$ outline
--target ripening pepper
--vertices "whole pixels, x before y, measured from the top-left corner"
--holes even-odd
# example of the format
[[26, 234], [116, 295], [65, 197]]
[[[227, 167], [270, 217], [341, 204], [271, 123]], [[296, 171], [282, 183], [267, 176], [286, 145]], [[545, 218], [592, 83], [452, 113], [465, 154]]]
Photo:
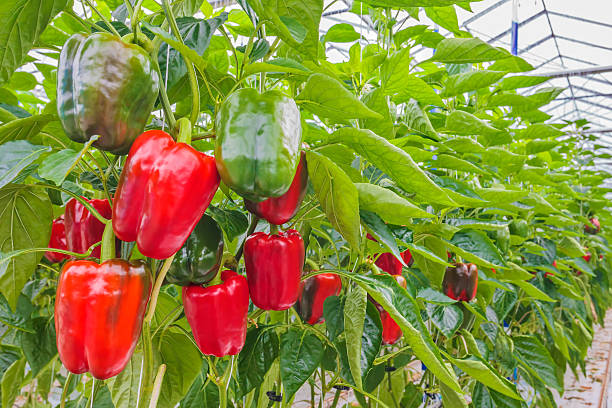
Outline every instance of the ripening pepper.
[[302, 319], [308, 324], [313, 325], [324, 322], [323, 313], [323, 306], [325, 299], [331, 296], [335, 296], [339, 295], [342, 287], [342, 282], [340, 277], [333, 273], [321, 273], [301, 282], [299, 297], [294, 307]]
[[277, 91], [269, 91], [262, 94], [252, 88], [242, 88], [231, 94], [220, 107], [216, 117], [216, 139], [215, 154], [218, 171], [224, 183], [243, 197], [258, 202], [270, 197], [278, 197], [286, 193], [292, 183], [298, 164], [301, 139], [301, 123], [299, 110], [293, 100]]
[[249, 292], [254, 305], [263, 310], [286, 310], [296, 302], [298, 297], [305, 253], [303, 239], [296, 230], [291, 229], [284, 232], [269, 235], [263, 232], [256, 232], [247, 238], [244, 248], [244, 255]]
[[469, 263], [456, 263], [454, 266], [446, 268], [446, 272], [443, 281], [443, 292], [449, 297], [455, 300], [469, 302], [475, 297], [477, 291], [478, 281], [478, 271], [476, 265]]
[[591, 217], [589, 220], [590, 224], [585, 224], [584, 229], [585, 233], [592, 234], [596, 234], [600, 232], [601, 228], [601, 226], [599, 220], [595, 217]]
[[[91, 245], [101, 241], [105, 225], [89, 212], [85, 206], [73, 197], [66, 205], [64, 217], [65, 230], [66, 234], [66, 242], [68, 250], [78, 253], [85, 253]], [[105, 199], [93, 199], [86, 201], [90, 204], [105, 218], [111, 218], [112, 210], [109, 201]], [[97, 246], [93, 251], [91, 255], [96, 258], [100, 257], [101, 246]]]
[[[68, 249], [66, 241], [65, 225], [64, 220], [64, 216], [62, 215], [53, 221], [51, 235], [48, 247], [51, 248], [66, 250]], [[58, 263], [70, 257], [68, 255], [56, 252], [47, 251], [44, 256], [49, 262], [54, 263]]]
[[515, 219], [510, 222], [508, 226], [510, 234], [513, 235], [519, 236], [523, 238], [527, 237], [529, 233], [529, 229], [527, 221], [523, 219]]
[[303, 151], [294, 177], [288, 191], [279, 197], [272, 197], [260, 202], [256, 202], [245, 199], [245, 207], [252, 213], [262, 218], [275, 225], [281, 225], [285, 223], [295, 216], [299, 208], [306, 191], [308, 180], [308, 174], [304, 151]]
[[127, 364], [138, 341], [148, 300], [150, 295], [152, 281], [150, 271], [142, 261], [129, 262], [118, 259], [112, 259], [100, 264], [91, 261], [81, 260], [67, 262], [63, 268], [58, 285], [55, 306], [55, 322], [57, 347], [61, 361], [70, 372], [80, 374], [89, 371], [95, 378], [106, 379], [118, 374]]
[[76, 142], [85, 143], [94, 135], [101, 135], [93, 146], [117, 154], [126, 154], [135, 139], [142, 131], [157, 99], [159, 88], [159, 78], [148, 53], [138, 45], [130, 44], [111, 34], [99, 32], [86, 36], [76, 33], [67, 40], [60, 55], [57, 76], [57, 109], [59, 118], [68, 137]]
[[117, 237], [124, 241], [136, 241], [140, 252], [145, 256], [157, 259], [165, 259], [176, 253], [183, 245], [210, 203], [220, 183], [214, 157], [201, 153], [186, 143], [176, 143], [170, 135], [160, 130], [151, 130], [145, 132], [134, 142], [120, 178], [113, 205], [113, 228]]
[[205, 287], [193, 285], [183, 287], [182, 294], [186, 318], [192, 330], [196, 343], [203, 354], [212, 355], [219, 357], [238, 354], [243, 348], [246, 337], [249, 300], [249, 290], [246, 279], [232, 270], [226, 270], [221, 273], [222, 283]]
[[169, 282], [182, 286], [195, 285], [200, 285], [210, 281], [217, 275], [223, 255], [224, 244], [222, 231], [218, 224], [209, 216], [204, 214], [194, 229], [181, 249], [177, 252], [166, 277]]

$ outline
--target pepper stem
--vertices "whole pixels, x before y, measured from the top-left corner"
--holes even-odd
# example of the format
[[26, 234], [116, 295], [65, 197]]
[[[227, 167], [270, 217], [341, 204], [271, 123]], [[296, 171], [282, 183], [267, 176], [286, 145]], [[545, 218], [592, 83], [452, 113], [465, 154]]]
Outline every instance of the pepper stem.
[[112, 222], [106, 223], [102, 238], [101, 250], [100, 261], [103, 262], [115, 258], [115, 237], [112, 225]]
[[272, 223], [269, 223], [270, 227], [270, 235], [277, 234], [279, 230], [278, 226]]
[[161, 364], [158, 369], [157, 375], [156, 375], [153, 388], [151, 400], [150, 401], [149, 408], [153, 408], [157, 407], [158, 400], [160, 395], [162, 383], [166, 368], [166, 364]]
[[211, 286], [218, 285], [222, 284], [223, 282], [221, 278], [221, 273], [222, 267], [220, 267], [217, 273], [213, 279], [209, 282], [207, 286]]
[[191, 144], [191, 122], [186, 118], [181, 118], [177, 120], [178, 133], [177, 138], [177, 142], [180, 143]]

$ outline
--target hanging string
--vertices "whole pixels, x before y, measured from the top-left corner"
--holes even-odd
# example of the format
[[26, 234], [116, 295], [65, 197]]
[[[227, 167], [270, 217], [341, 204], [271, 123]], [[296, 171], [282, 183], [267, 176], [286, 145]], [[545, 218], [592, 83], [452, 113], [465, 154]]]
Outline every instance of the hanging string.
[[[165, 69], [165, 73], [164, 86], [167, 92], [168, 73], [169, 67], [169, 54], [170, 46], [167, 44], [166, 64]], [[165, 124], [166, 126], [165, 119], [165, 114], [164, 116], [162, 112], [162, 130], [165, 130]]]

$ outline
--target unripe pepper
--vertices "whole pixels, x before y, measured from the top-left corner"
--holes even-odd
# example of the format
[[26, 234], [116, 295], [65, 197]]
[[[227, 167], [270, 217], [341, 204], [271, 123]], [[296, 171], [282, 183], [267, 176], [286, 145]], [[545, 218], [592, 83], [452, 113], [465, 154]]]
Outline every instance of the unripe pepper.
[[116, 375], [122, 370], [130, 359], [139, 337], [147, 304], [151, 289], [151, 273], [142, 261], [129, 262], [118, 259], [112, 259], [101, 264], [90, 261], [80, 260], [67, 262], [64, 266], [58, 284], [55, 305], [55, 322], [57, 347], [61, 361], [70, 372], [80, 374], [89, 371], [95, 378], [106, 379]]
[[221, 273], [222, 283], [206, 287], [198, 286], [185, 286], [182, 290], [182, 294], [186, 318], [192, 330], [196, 343], [203, 354], [212, 355], [219, 357], [238, 354], [243, 348], [246, 337], [249, 300], [249, 289], [245, 278], [233, 271], [226, 270]]
[[60, 54], [57, 75], [57, 109], [59, 118], [66, 133], [70, 139], [84, 144], [94, 135], [101, 135], [93, 146], [117, 154], [126, 154], [136, 137], [142, 132], [157, 99], [159, 88], [159, 78], [149, 55], [141, 46], [125, 43], [119, 38], [111, 34], [99, 32], [86, 36], [77, 33], [67, 40]]
[[446, 272], [443, 281], [443, 292], [449, 297], [455, 300], [469, 302], [475, 297], [477, 291], [478, 281], [478, 271], [476, 265], [469, 263], [456, 263], [454, 266], [446, 268]]
[[284, 232], [269, 235], [263, 232], [256, 232], [247, 238], [244, 248], [244, 255], [249, 292], [253, 303], [259, 308], [265, 310], [285, 310], [292, 306], [298, 298], [305, 253], [303, 239], [296, 230], [291, 229]]
[[[101, 222], [80, 202], [73, 197], [66, 205], [64, 220], [66, 236], [66, 242], [68, 250], [78, 253], [85, 253], [91, 245], [101, 241], [105, 226], [106, 225]], [[104, 199], [94, 199], [86, 201], [92, 206], [105, 218], [111, 218], [112, 213], [111, 206], [108, 200]], [[101, 247], [97, 246], [90, 255], [99, 259]]]
[[[53, 221], [51, 235], [49, 244], [49, 248], [54, 248], [58, 249], [67, 250], [66, 236], [65, 229], [64, 216], [62, 215]], [[49, 262], [54, 263], [58, 263], [70, 257], [68, 255], [56, 252], [47, 251], [44, 256]]]
[[224, 243], [222, 230], [216, 222], [209, 216], [204, 214], [182, 247], [177, 253], [169, 269], [166, 277], [169, 282], [182, 286], [193, 285], [200, 285], [213, 279], [218, 273], [223, 254]]
[[243, 197], [253, 201], [262, 201], [270, 197], [278, 197], [286, 193], [292, 183], [298, 164], [301, 139], [301, 123], [299, 110], [293, 100], [277, 91], [269, 91], [262, 94], [252, 88], [242, 88], [232, 93], [221, 105], [216, 116], [216, 139], [215, 154], [218, 171], [224, 183]]
[[184, 143], [176, 143], [169, 134], [159, 130], [150, 130], [142, 134], [133, 144], [118, 185], [113, 206], [113, 226], [115, 234], [123, 241], [136, 241], [140, 252], [145, 256], [157, 259], [165, 259], [176, 253], [183, 245], [210, 203], [219, 185], [220, 181], [214, 158], [198, 151]]
[[529, 233], [529, 229], [527, 221], [523, 219], [514, 219], [516, 220], [512, 220], [508, 226], [510, 234], [522, 237], [522, 238], [526, 238], [527, 237]]
[[314, 276], [306, 280], [301, 282], [299, 297], [294, 307], [302, 319], [308, 324], [313, 325], [324, 322], [323, 313], [323, 306], [325, 299], [331, 296], [335, 296], [339, 295], [342, 287], [342, 282], [340, 277], [333, 273], [323, 273]]
[[272, 197], [260, 202], [256, 202], [245, 199], [245, 207], [252, 213], [262, 218], [275, 225], [281, 225], [285, 223], [295, 216], [305, 195], [308, 181], [308, 175], [304, 151], [302, 152], [300, 161], [297, 168], [294, 178], [288, 191], [279, 197]]

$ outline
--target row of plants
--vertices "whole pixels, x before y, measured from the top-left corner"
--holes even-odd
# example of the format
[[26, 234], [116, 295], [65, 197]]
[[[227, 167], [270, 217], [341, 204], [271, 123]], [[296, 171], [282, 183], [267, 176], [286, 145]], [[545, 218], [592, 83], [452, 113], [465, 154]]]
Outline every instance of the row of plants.
[[[0, 36], [7, 44], [0, 52], [0, 385], [2, 406], [62, 407], [287, 407], [300, 403], [337, 407], [341, 393], [350, 389], [361, 407], [419, 407], [441, 400], [444, 407], [555, 407], [555, 391], [563, 395], [565, 371], [583, 371], [594, 331], [611, 304], [606, 173], [595, 168], [593, 161], [610, 157], [582, 121], [555, 121], [542, 109], [564, 90], [544, 85], [549, 78], [532, 75], [532, 65], [459, 29], [457, 7], [471, 11], [470, 2], [450, 0], [355, 0], [346, 12], [367, 18], [378, 37], [368, 43], [352, 25], [340, 22], [321, 33], [321, 15], [336, 3], [319, 0], [243, 0], [230, 9], [216, 9], [203, 0], [51, 0], [26, 0], [0, 4]], [[328, 57], [340, 42], [349, 54], [341, 61]], [[422, 21], [425, 16], [449, 33], [446, 37]], [[408, 368], [418, 361], [422, 368], [416, 381]]]

